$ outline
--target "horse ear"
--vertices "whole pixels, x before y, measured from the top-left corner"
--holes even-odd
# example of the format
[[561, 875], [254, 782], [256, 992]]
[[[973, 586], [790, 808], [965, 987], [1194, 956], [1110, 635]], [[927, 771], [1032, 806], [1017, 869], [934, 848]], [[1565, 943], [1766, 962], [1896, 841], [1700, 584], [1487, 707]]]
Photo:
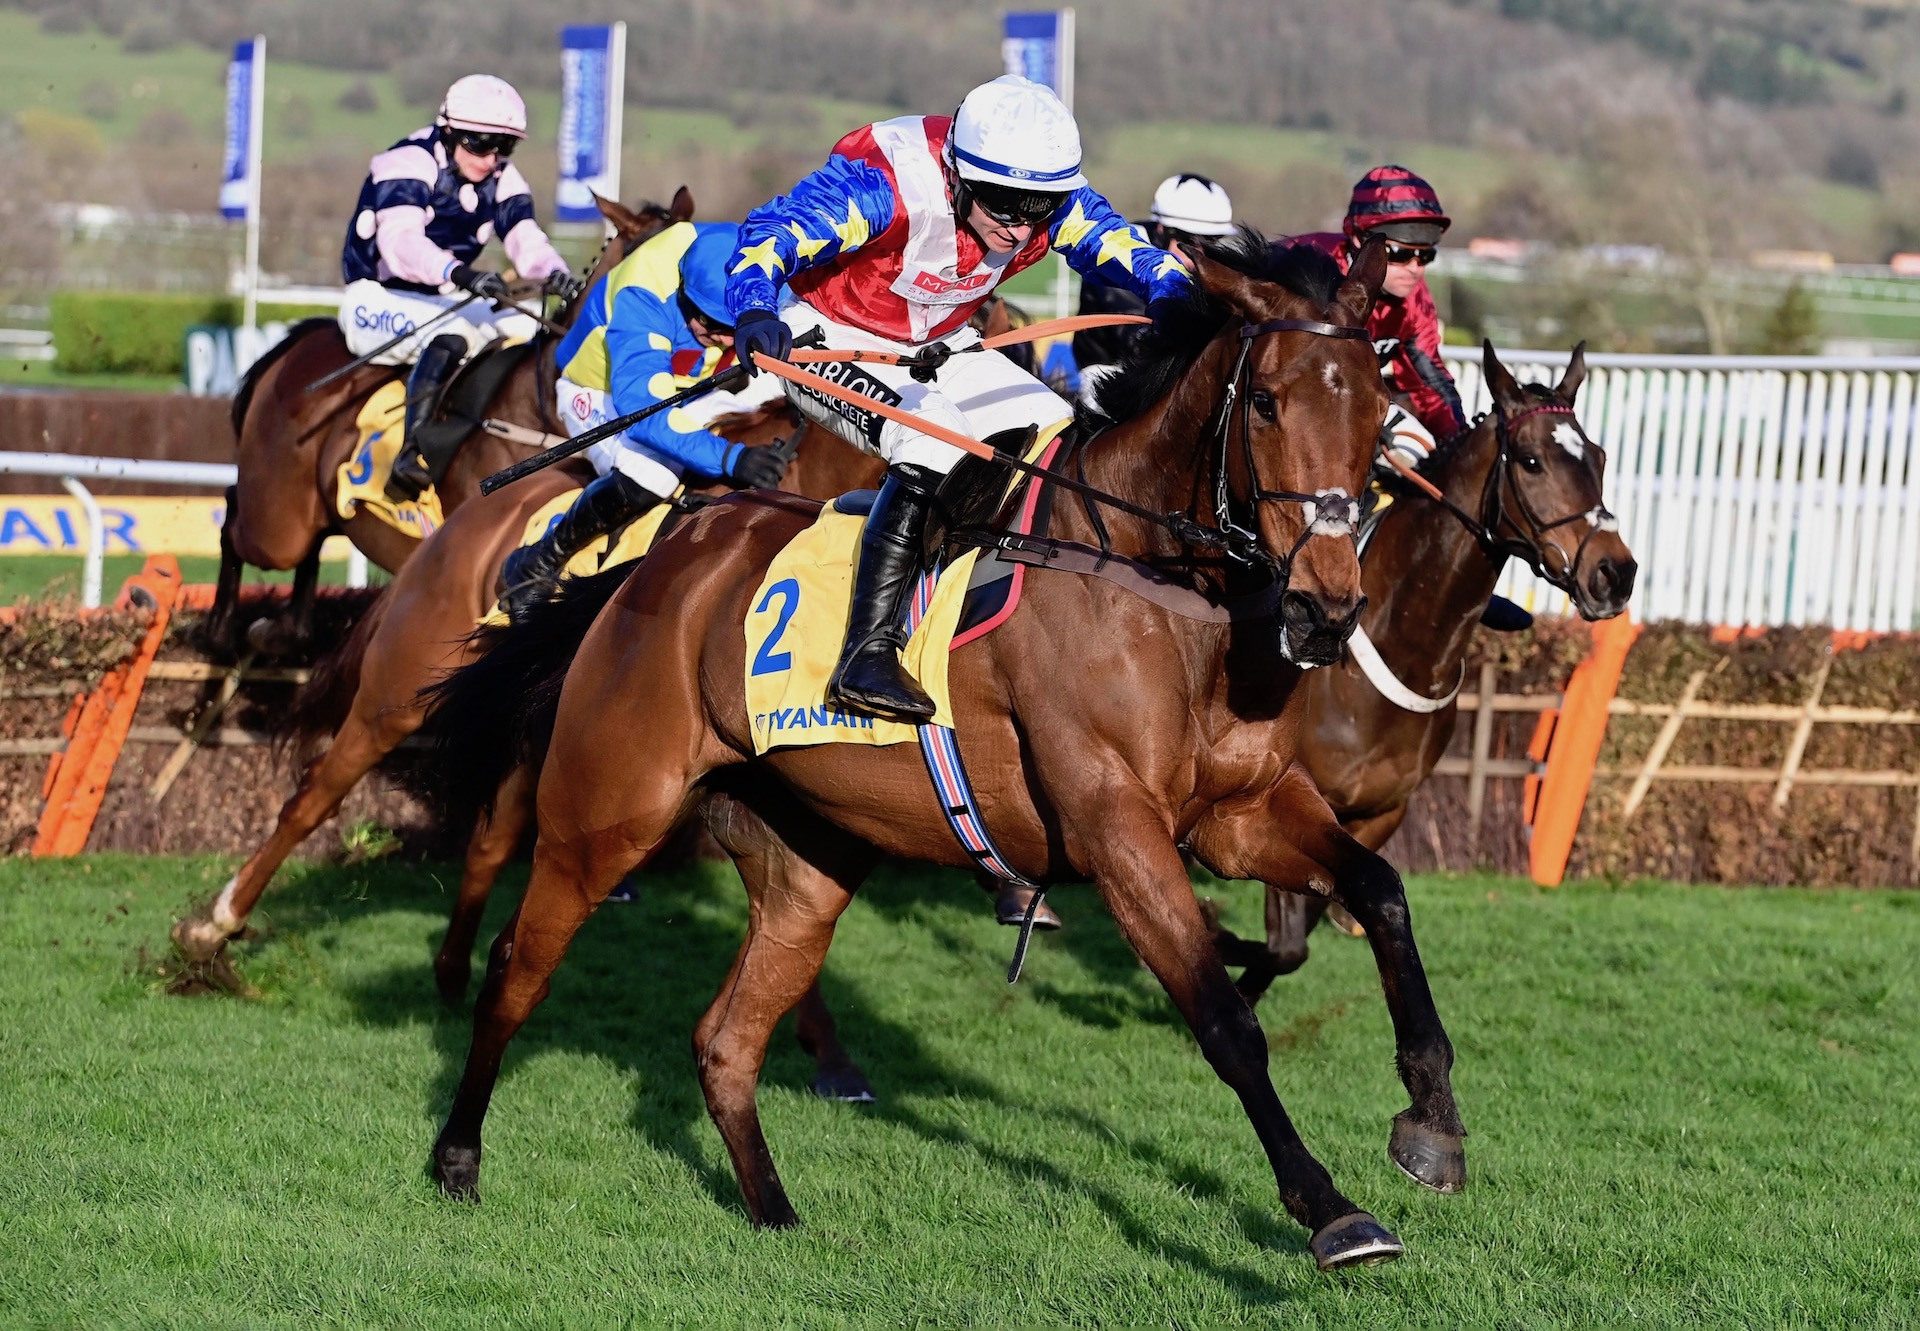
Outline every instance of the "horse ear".
[[1193, 264], [1193, 279], [1200, 288], [1221, 301], [1247, 319], [1258, 320], [1266, 317], [1265, 308], [1267, 301], [1259, 293], [1259, 284], [1237, 269], [1208, 257], [1204, 252], [1194, 250], [1187, 253]]
[[1518, 401], [1524, 395], [1517, 381], [1500, 361], [1490, 340], [1483, 339], [1483, 368], [1486, 382], [1491, 396], [1496, 402], [1507, 403]]
[[1346, 279], [1336, 291], [1336, 301], [1346, 312], [1351, 322], [1357, 325], [1364, 325], [1371, 313], [1386, 273], [1386, 245], [1380, 237], [1372, 237], [1364, 243], [1350, 265]]
[[1569, 405], [1573, 404], [1585, 377], [1586, 369], [1584, 358], [1585, 340], [1575, 346], [1571, 353], [1567, 368], [1556, 390], [1556, 394]]
[[694, 199], [688, 187], [683, 184], [676, 191], [670, 205], [670, 215], [674, 223], [689, 221], [693, 216], [695, 209]]
[[644, 226], [643, 220], [618, 202], [593, 193], [592, 196], [596, 207], [604, 219], [620, 234], [630, 234], [639, 230]]

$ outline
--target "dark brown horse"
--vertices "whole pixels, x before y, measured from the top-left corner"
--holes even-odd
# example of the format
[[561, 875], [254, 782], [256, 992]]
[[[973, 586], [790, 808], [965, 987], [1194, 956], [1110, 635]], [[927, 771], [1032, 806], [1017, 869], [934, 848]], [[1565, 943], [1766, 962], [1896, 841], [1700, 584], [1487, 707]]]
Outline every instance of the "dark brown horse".
[[[305, 748], [330, 735], [329, 748], [310, 763], [267, 839], [205, 909], [175, 923], [171, 936], [179, 953], [228, 989], [249, 992], [224, 956], [229, 942], [245, 925], [277, 869], [377, 764], [420, 728], [427, 710], [421, 691], [476, 654], [475, 625], [493, 606], [501, 564], [542, 506], [592, 477], [581, 462], [547, 469], [461, 506], [403, 567], [337, 651], [325, 661], [295, 704], [295, 737]], [[492, 817], [478, 822], [470, 840], [462, 884], [435, 968], [439, 988], [450, 1003], [465, 996], [473, 942], [490, 886], [520, 838], [531, 812], [531, 783], [519, 775], [507, 780]], [[794, 457], [781, 483], [794, 493], [824, 499], [876, 482], [881, 465], [823, 430], [798, 426], [792, 409], [783, 402], [713, 422], [714, 432], [746, 444], [792, 446]]]
[[[1445, 498], [1438, 502], [1410, 484], [1395, 483], [1396, 500], [1380, 518], [1362, 558], [1367, 606], [1345, 662], [1310, 676], [1306, 767], [1349, 833], [1371, 849], [1380, 850], [1403, 821], [1412, 793], [1427, 779], [1450, 742], [1459, 716], [1453, 697], [1462, 681], [1468, 646], [1508, 558], [1520, 557], [1567, 594], [1582, 617], [1599, 621], [1624, 611], [1638, 568], [1603, 500], [1605, 452], [1586, 435], [1573, 410], [1585, 372], [1583, 346], [1575, 348], [1558, 386], [1521, 385], [1486, 344], [1482, 359], [1493, 409], [1423, 469]], [[1254, 1003], [1275, 978], [1305, 962], [1307, 934], [1328, 909], [1325, 900], [1268, 892], [1268, 936], [1264, 946], [1222, 935], [1222, 955], [1246, 967], [1239, 988]], [[1370, 643], [1390, 680], [1373, 679], [1357, 657]]]
[[[1168, 991], [1219, 1075], [1238, 1094], [1272, 1165], [1285, 1209], [1310, 1231], [1322, 1267], [1379, 1260], [1401, 1251], [1394, 1236], [1342, 1195], [1296, 1134], [1268, 1077], [1266, 1038], [1221, 964], [1180, 856], [1184, 844], [1214, 872], [1334, 895], [1369, 925], [1412, 1105], [1395, 1119], [1390, 1153], [1416, 1180], [1449, 1191], [1464, 1182], [1463, 1134], [1450, 1086], [1451, 1051], [1419, 962], [1399, 875], [1341, 829], [1299, 760], [1301, 666], [1334, 660], [1361, 607], [1355, 545], [1328, 520], [1365, 481], [1386, 401], [1362, 325], [1384, 271], [1383, 248], [1366, 247], [1348, 278], [1307, 252], [1197, 260], [1196, 330], [1171, 334], [1116, 383], [1142, 410], [1084, 444], [1071, 464], [1092, 484], [1172, 523], [1108, 509], [1102, 522], [1073, 502], [1058, 504], [1054, 534], [1193, 577], [1219, 599], [1239, 583], [1190, 543], [1231, 525], [1239, 556], [1270, 571], [1265, 608], [1227, 622], [1170, 608], [1108, 581], [1051, 571], [1031, 578], [1018, 614], [952, 658], [953, 709], [985, 820], [1010, 863], [1036, 881], [1093, 880], [1129, 941]], [[492, 951], [465, 1070], [431, 1164], [449, 1196], [477, 1196], [483, 1119], [507, 1043], [541, 999], [576, 931], [616, 883], [650, 856], [705, 793], [721, 789], [742, 819], [722, 832], [753, 899], [747, 940], [693, 1040], [702, 1087], [757, 1225], [797, 1223], [759, 1124], [754, 1091], [772, 1026], [812, 986], [839, 917], [879, 853], [961, 866], [970, 862], [951, 835], [913, 745], [779, 749], [756, 759], [744, 700], [745, 616], [770, 560], [815, 514], [800, 501], [757, 495], [718, 503], [680, 526], [608, 596], [580, 642], [547, 632], [547, 668], [565, 679], [551, 713], [537, 703], [520, 716], [522, 730], [552, 728], [538, 784], [536, 854], [526, 897]], [[488, 750], [485, 722], [528, 692], [501, 693], [488, 656], [451, 680], [436, 724], [451, 743], [441, 774], [487, 794], [516, 755]]]
[[[373, 392], [407, 371], [405, 366], [363, 365], [315, 392], [307, 387], [355, 359], [335, 321], [314, 319], [299, 327], [250, 369], [234, 398], [232, 416], [237, 442], [238, 480], [227, 496], [216, 599], [205, 630], [209, 642], [220, 648], [236, 647], [238, 594], [244, 566], [296, 571], [293, 595], [284, 620], [277, 620], [259, 644], [280, 651], [308, 639], [321, 543], [330, 535], [341, 532], [376, 565], [395, 573], [422, 542], [365, 512], [343, 520], [336, 511], [337, 471], [358, 442], [357, 416]], [[693, 198], [683, 186], [669, 207], [644, 203], [636, 213], [608, 200], [596, 200], [616, 233], [599, 255], [581, 294], [557, 318], [562, 327], [572, 320], [586, 291], [638, 243], [693, 214]], [[557, 433], [561, 428], [551, 408], [553, 372], [549, 347], [520, 361], [496, 391], [489, 414], [529, 430]], [[480, 480], [525, 455], [526, 446], [477, 430], [464, 440], [435, 489], [448, 516], [477, 494]]]

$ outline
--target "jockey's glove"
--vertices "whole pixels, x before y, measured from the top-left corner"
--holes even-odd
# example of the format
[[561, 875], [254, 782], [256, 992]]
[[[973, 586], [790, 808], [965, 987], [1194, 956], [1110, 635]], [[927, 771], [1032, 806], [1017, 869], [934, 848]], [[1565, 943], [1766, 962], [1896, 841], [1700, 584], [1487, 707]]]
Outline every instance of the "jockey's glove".
[[777, 449], [766, 447], [743, 447], [733, 462], [730, 471], [730, 478], [742, 488], [772, 489], [778, 486], [788, 466], [788, 460]]
[[498, 273], [486, 270], [476, 269], [464, 264], [455, 265], [449, 275], [449, 279], [453, 285], [489, 301], [498, 303], [508, 301], [509, 295], [506, 280]]
[[1377, 464], [1385, 473], [1394, 474], [1398, 471], [1387, 458], [1393, 455], [1412, 467], [1417, 467], [1431, 456], [1437, 446], [1434, 436], [1422, 423], [1403, 408], [1396, 404], [1390, 406], [1380, 436], [1381, 457]]
[[756, 309], [741, 313], [735, 324], [733, 345], [737, 357], [752, 373], [758, 373], [753, 358], [759, 353], [784, 361], [790, 357], [793, 347], [792, 330], [772, 311]]
[[577, 297], [585, 287], [585, 283], [575, 277], [565, 269], [559, 269], [549, 274], [544, 283], [544, 290], [549, 295], [557, 297], [564, 301], [571, 301]]
[[1140, 329], [1123, 331], [1151, 331], [1164, 337], [1170, 335], [1172, 325], [1178, 318], [1185, 305], [1183, 300], [1171, 297], [1163, 297], [1148, 303], [1144, 312], [1152, 321], [1151, 330]]

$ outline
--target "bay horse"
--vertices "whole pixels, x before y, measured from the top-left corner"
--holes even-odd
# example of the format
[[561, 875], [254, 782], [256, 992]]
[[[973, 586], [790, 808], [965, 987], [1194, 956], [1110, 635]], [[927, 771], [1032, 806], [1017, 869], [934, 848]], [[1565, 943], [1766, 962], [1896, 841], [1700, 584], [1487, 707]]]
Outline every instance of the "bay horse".
[[[242, 931], [277, 869], [375, 767], [421, 727], [428, 705], [421, 692], [448, 672], [473, 660], [484, 639], [473, 628], [493, 607], [501, 565], [542, 505], [593, 477], [584, 461], [574, 461], [536, 473], [461, 506], [401, 568], [338, 649], [323, 661], [295, 701], [289, 737], [303, 750], [330, 736], [328, 748], [307, 765], [295, 793], [283, 804], [274, 829], [210, 904], [174, 924], [171, 937], [178, 953], [220, 987], [243, 994], [252, 992], [225, 957], [229, 942]], [[531, 785], [522, 774], [508, 779], [491, 816], [477, 821], [470, 839], [461, 886], [435, 967], [437, 986], [450, 1004], [465, 996], [473, 943], [491, 884], [519, 841], [531, 812]], [[793, 457], [781, 484], [793, 493], [823, 500], [879, 481], [882, 465], [824, 430], [802, 424], [783, 398], [773, 404], [715, 419], [712, 430], [739, 443], [787, 447]], [[730, 488], [717, 484], [700, 493], [710, 497]]]
[[[1307, 769], [1350, 835], [1379, 851], [1402, 824], [1413, 792], [1426, 781], [1450, 744], [1458, 719], [1457, 695], [1479, 619], [1509, 559], [1519, 557], [1570, 597], [1579, 614], [1590, 621], [1611, 618], [1626, 610], [1638, 567], [1604, 501], [1605, 452], [1582, 428], [1574, 407], [1585, 375], [1584, 343], [1574, 348], [1558, 385], [1520, 384], [1487, 341], [1481, 358], [1493, 408], [1420, 468], [1442, 496], [1439, 500], [1403, 480], [1388, 483], [1395, 500], [1378, 519], [1361, 559], [1367, 601], [1359, 630], [1406, 697], [1390, 698], [1354, 655], [1308, 678]], [[1255, 1004], [1275, 978], [1305, 963], [1307, 935], [1328, 911], [1327, 901], [1268, 891], [1266, 942], [1256, 945], [1223, 932], [1219, 940], [1228, 963], [1246, 966], [1238, 987]]]
[[[1186, 614], [1099, 577], [1036, 572], [1015, 615], [952, 657], [952, 703], [980, 807], [1005, 860], [1036, 882], [1093, 880], [1131, 945], [1168, 991], [1218, 1075], [1239, 1097], [1273, 1168], [1283, 1206], [1306, 1228], [1322, 1268], [1383, 1260], [1403, 1251], [1398, 1239], [1341, 1193], [1298, 1136], [1270, 1081], [1265, 1036], [1223, 967], [1180, 856], [1183, 844], [1213, 872], [1334, 896], [1368, 924], [1411, 1106], [1395, 1118], [1389, 1154], [1416, 1181], [1449, 1192], [1464, 1183], [1464, 1135], [1449, 1080], [1453, 1056], [1419, 961], [1404, 890], [1392, 867], [1342, 830], [1300, 760], [1303, 667], [1334, 660], [1361, 607], [1355, 543], [1322, 515], [1347, 513], [1371, 463], [1386, 401], [1363, 325], [1384, 273], [1384, 246], [1370, 242], [1347, 275], [1309, 250], [1269, 254], [1246, 238], [1195, 259], [1195, 288], [1183, 327], [1170, 321], [1122, 377], [1142, 410], [1077, 448], [1072, 474], [1135, 507], [1129, 511], [1058, 504], [1052, 533], [1188, 578], [1219, 604], [1256, 580], [1258, 608], [1228, 619]], [[446, 745], [434, 770], [459, 794], [485, 799], [537, 734], [548, 733], [537, 788], [538, 839], [527, 893], [491, 951], [466, 1065], [430, 1165], [447, 1196], [477, 1198], [483, 1121], [507, 1043], [542, 998], [576, 931], [615, 884], [658, 850], [679, 820], [710, 790], [748, 817], [719, 829], [752, 898], [748, 934], [719, 995], [693, 1034], [698, 1076], [756, 1226], [797, 1224], [760, 1126], [754, 1093], [770, 1030], [815, 981], [838, 918], [880, 854], [967, 866], [912, 746], [781, 748], [756, 758], [744, 698], [746, 612], [772, 557], [815, 517], [812, 504], [758, 493], [719, 502], [681, 525], [626, 577], [599, 579], [582, 639], [533, 624], [505, 631], [546, 653], [546, 686], [500, 692], [485, 659], [447, 681], [434, 723]], [[1197, 554], [1192, 543], [1211, 531], [1267, 577]], [[501, 713], [517, 703], [519, 744], [502, 741]]]
[[[290, 605], [259, 645], [275, 651], [301, 646], [309, 639], [321, 544], [330, 534], [343, 533], [372, 563], [393, 574], [411, 557], [421, 541], [364, 512], [343, 520], [336, 511], [337, 471], [359, 441], [358, 414], [374, 391], [408, 370], [406, 366], [364, 364], [317, 391], [307, 387], [355, 360], [335, 319], [305, 320], [249, 368], [233, 399], [231, 416], [236, 438], [238, 479], [227, 495], [215, 602], [204, 629], [207, 642], [222, 650], [237, 649], [239, 591], [245, 566], [296, 572]], [[616, 202], [595, 198], [601, 213], [615, 228], [578, 295], [555, 320], [564, 327], [573, 320], [587, 291], [637, 244], [693, 213], [693, 196], [682, 186], [668, 207], [646, 202], [632, 212]], [[490, 415], [531, 430], [562, 433], [552, 405], [551, 345], [519, 360], [492, 397]], [[476, 429], [459, 447], [435, 488], [447, 515], [475, 496], [481, 479], [526, 455], [524, 446]]]

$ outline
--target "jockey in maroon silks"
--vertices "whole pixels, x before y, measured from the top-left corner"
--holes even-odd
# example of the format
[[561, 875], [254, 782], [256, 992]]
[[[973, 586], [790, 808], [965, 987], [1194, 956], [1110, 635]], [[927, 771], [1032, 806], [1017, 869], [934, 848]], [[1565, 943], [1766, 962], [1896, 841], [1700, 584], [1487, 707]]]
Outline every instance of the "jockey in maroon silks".
[[1291, 241], [1311, 245], [1334, 258], [1344, 272], [1364, 241], [1378, 235], [1387, 241], [1388, 273], [1367, 324], [1394, 394], [1411, 406], [1411, 420], [1401, 408], [1390, 411], [1386, 427], [1389, 444], [1417, 463], [1422, 443], [1426, 452], [1464, 432], [1468, 424], [1456, 386], [1440, 357], [1441, 323], [1424, 275], [1450, 222], [1431, 184], [1403, 166], [1385, 165], [1370, 170], [1354, 187], [1341, 231], [1292, 236]]

